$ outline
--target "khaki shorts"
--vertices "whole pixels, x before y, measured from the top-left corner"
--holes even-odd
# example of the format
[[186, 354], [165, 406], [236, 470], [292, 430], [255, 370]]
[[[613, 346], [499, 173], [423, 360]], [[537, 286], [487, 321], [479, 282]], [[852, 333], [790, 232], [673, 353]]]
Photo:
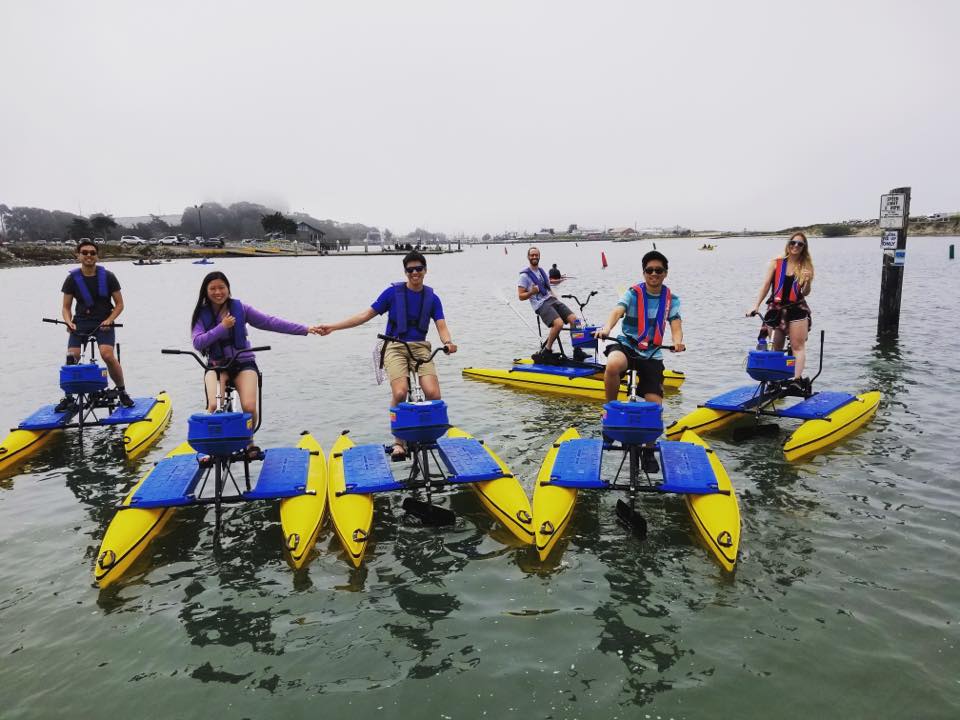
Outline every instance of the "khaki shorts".
[[[405, 345], [390, 341], [387, 345], [383, 361], [384, 368], [391, 383], [400, 378], [406, 378], [413, 365]], [[411, 341], [409, 346], [415, 357], [419, 360], [426, 360], [431, 353], [431, 344], [427, 341]], [[418, 376], [437, 376], [435, 362], [431, 361], [420, 365], [418, 372]]]

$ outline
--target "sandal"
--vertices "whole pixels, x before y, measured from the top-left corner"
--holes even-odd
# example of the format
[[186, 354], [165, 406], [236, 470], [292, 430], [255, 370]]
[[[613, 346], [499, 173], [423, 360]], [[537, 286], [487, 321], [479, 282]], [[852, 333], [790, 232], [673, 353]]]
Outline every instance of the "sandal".
[[250, 462], [264, 459], [264, 453], [258, 446], [251, 444], [245, 448], [244, 452], [246, 461]]

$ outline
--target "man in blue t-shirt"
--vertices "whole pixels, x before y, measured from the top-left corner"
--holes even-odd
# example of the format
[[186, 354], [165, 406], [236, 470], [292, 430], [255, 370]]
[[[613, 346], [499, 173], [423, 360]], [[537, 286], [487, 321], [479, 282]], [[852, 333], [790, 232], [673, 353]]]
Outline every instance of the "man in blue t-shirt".
[[[594, 333], [599, 338], [607, 338], [622, 317], [622, 333], [606, 349], [607, 361], [604, 378], [606, 401], [617, 400], [622, 377], [632, 361], [636, 374], [636, 393], [647, 401], [662, 404], [664, 366], [660, 349], [665, 339], [665, 327], [669, 325], [673, 352], [685, 352], [679, 297], [664, 285], [668, 269], [667, 257], [655, 250], [645, 254], [642, 259], [644, 282], [629, 288], [618, 302], [605, 325]], [[651, 473], [660, 472], [652, 448], [646, 448], [642, 458], [644, 472]]]
[[[384, 334], [407, 342], [415, 358], [424, 361], [431, 355], [431, 344], [426, 339], [430, 321], [434, 322], [441, 341], [450, 354], [458, 350], [450, 337], [439, 296], [424, 281], [427, 270], [425, 256], [416, 250], [404, 255], [403, 262], [406, 278], [406, 283], [395, 283], [386, 288], [368, 308], [340, 322], [320, 325], [320, 335], [327, 335], [334, 331], [358, 326], [383, 313], [388, 312], [387, 326]], [[393, 406], [408, 399], [409, 388], [408, 375], [414, 366], [404, 344], [388, 342], [383, 357], [383, 366], [390, 380]], [[435, 364], [431, 361], [420, 365], [417, 372], [426, 400], [438, 400], [441, 396]], [[391, 456], [401, 460], [407, 454], [403, 440], [396, 439]]]

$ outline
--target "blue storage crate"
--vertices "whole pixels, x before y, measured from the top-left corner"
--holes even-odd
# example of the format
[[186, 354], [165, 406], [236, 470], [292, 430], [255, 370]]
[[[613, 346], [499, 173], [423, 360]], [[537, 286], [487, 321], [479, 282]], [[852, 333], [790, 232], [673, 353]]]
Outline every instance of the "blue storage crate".
[[598, 326], [585, 326], [577, 328], [570, 329], [571, 342], [574, 347], [592, 347], [596, 345], [598, 341], [594, 336], [594, 332], [598, 329]]
[[450, 426], [445, 402], [441, 400], [434, 400], [416, 403], [404, 402], [390, 409], [391, 429], [394, 436], [409, 442], [433, 442], [446, 433]]
[[252, 413], [234, 412], [225, 413], [200, 413], [191, 415], [188, 421], [188, 442], [197, 451], [212, 456], [224, 456], [243, 449], [252, 442]]
[[657, 439], [663, 432], [662, 408], [658, 403], [644, 401], [634, 402], [613, 401], [605, 404], [602, 419], [602, 428], [605, 435], [625, 445], [636, 445], [649, 443]]
[[795, 357], [780, 351], [765, 351], [755, 350], [749, 352], [747, 363], [747, 374], [756, 381], [776, 381], [792, 379], [794, 375]]
[[64, 392], [70, 394], [98, 392], [106, 388], [108, 383], [108, 373], [106, 368], [94, 363], [82, 363], [84, 364], [63, 365], [60, 370], [60, 385]]

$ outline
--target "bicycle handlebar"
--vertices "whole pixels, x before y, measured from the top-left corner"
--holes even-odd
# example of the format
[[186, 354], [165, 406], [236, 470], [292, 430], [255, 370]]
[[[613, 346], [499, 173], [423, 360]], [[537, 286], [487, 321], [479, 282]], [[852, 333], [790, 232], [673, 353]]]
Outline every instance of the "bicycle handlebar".
[[271, 346], [261, 346], [257, 347], [240, 349], [229, 361], [221, 365], [213, 365], [205, 361], [196, 353], [192, 351], [167, 348], [161, 349], [161, 354], [180, 355], [188, 355], [194, 358], [205, 371], [221, 371], [228, 370], [242, 354], [249, 353], [267, 351], [271, 350]]
[[[42, 322], [53, 324], [57, 324], [68, 325], [65, 321], [57, 319], [49, 318], [41, 318]], [[105, 327], [109, 327], [116, 328], [123, 327], [122, 323], [113, 322]], [[97, 331], [95, 330], [90, 333], [87, 333], [87, 335], [92, 335]], [[81, 332], [76, 334], [82, 334]]]
[[[431, 362], [438, 353], [442, 352], [449, 355], [449, 350], [445, 345], [440, 347], [433, 351], [431, 355], [425, 360], [418, 360], [413, 354], [408, 342], [398, 338], [378, 333], [377, 338], [383, 340], [385, 343], [390, 342], [395, 342], [404, 345], [410, 358], [414, 363], [414, 371], [418, 370], [421, 365]], [[381, 357], [381, 365], [382, 363], [382, 355]]]

